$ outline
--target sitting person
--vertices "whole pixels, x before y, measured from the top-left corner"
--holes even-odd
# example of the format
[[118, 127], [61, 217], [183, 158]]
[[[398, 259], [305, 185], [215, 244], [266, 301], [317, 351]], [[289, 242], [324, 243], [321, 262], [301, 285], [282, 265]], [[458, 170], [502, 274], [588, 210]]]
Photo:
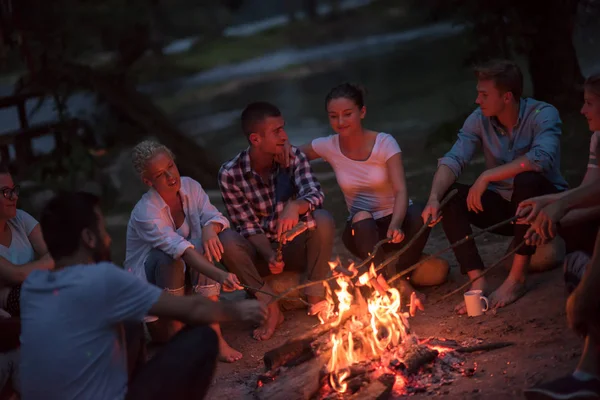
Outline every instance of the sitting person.
[[[424, 207], [409, 200], [400, 147], [394, 138], [386, 133], [369, 130], [363, 127], [362, 122], [366, 114], [363, 90], [351, 84], [345, 83], [332, 89], [326, 97], [326, 106], [331, 127], [336, 135], [318, 138], [299, 148], [309, 160], [323, 159], [331, 165], [344, 195], [349, 214], [342, 238], [347, 249], [353, 254], [361, 259], [366, 259], [373, 250], [376, 243], [384, 238], [390, 239], [374, 257], [374, 265], [378, 265], [390, 254], [402, 248], [405, 243], [413, 238], [423, 225], [421, 215]], [[387, 278], [418, 262], [428, 239], [429, 229], [395, 262], [388, 265], [382, 274]], [[414, 291], [408, 280], [401, 281], [401, 292], [409, 294]], [[435, 284], [442, 283], [447, 271], [438, 274]], [[423, 295], [416, 291], [420, 301], [424, 299]]]
[[[236, 276], [213, 266], [212, 261], [220, 261], [225, 249], [221, 241], [226, 235], [240, 236], [229, 229], [229, 222], [210, 202], [209, 197], [198, 182], [188, 177], [181, 177], [171, 151], [165, 146], [153, 141], [143, 141], [133, 148], [132, 158], [134, 166], [145, 184], [150, 188], [137, 203], [131, 214], [127, 229], [127, 236], [125, 268], [137, 276], [177, 296], [183, 296], [185, 292], [186, 275], [188, 275], [192, 291], [216, 301], [220, 293], [221, 284], [235, 290], [242, 289]], [[220, 360], [233, 363], [241, 358], [242, 354], [228, 345], [221, 333], [219, 324], [212, 325], [219, 338]], [[178, 321], [158, 321], [167, 326], [167, 339], [183, 326]]]
[[[236, 302], [213, 302], [201, 296], [175, 296], [124, 271], [110, 262], [110, 237], [106, 231], [104, 219], [94, 196], [86, 193], [61, 193], [46, 205], [41, 218], [42, 232], [55, 263], [55, 269], [51, 271], [33, 271], [23, 283], [21, 297], [21, 386], [23, 400], [116, 399], [202, 399], [210, 385], [218, 354], [217, 335], [207, 324], [228, 321], [262, 321], [267, 311], [255, 300]], [[179, 320], [189, 325], [183, 329], [148, 361], [142, 360], [128, 378], [128, 364], [135, 356], [128, 345], [139, 345], [139, 341], [132, 340], [124, 323], [139, 327], [146, 314]]]
[[[476, 69], [478, 95], [476, 101], [478, 108], [468, 117], [458, 135], [458, 139], [450, 151], [440, 159], [438, 168], [434, 176], [429, 200], [422, 215], [425, 222], [431, 218], [432, 225], [440, 221], [440, 202], [449, 189], [456, 188], [459, 192], [445, 207], [441, 221], [448, 240], [454, 243], [472, 233], [471, 224], [481, 228], [485, 228], [514, 216], [520, 202], [531, 197], [563, 191], [568, 187], [560, 172], [560, 146], [561, 124], [558, 112], [553, 106], [530, 98], [521, 98], [523, 87], [523, 76], [518, 66], [510, 61], [492, 61]], [[509, 275], [500, 287], [490, 295], [490, 306], [495, 308], [505, 306], [517, 300], [525, 291], [526, 275], [531, 256], [537, 247], [528, 245], [520, 248], [515, 255]], [[484, 265], [474, 241], [469, 241], [453, 249], [462, 272], [472, 279], [479, 278], [483, 271]], [[483, 150], [487, 169], [470, 185], [455, 182], [474, 155], [480, 145]], [[515, 243], [522, 243], [527, 226], [514, 224], [503, 226], [493, 232], [515, 238]], [[482, 277], [471, 284], [471, 289], [488, 290], [486, 279]], [[464, 302], [455, 309], [460, 313], [466, 313]]]
[[19, 196], [19, 186], [14, 184], [12, 177], [7, 167], [3, 166], [0, 169], [0, 216], [0, 309], [4, 309], [9, 314], [14, 317], [19, 317], [19, 302], [20, 286], [30, 272], [37, 269], [51, 269], [54, 265], [42, 236], [41, 230], [37, 221], [28, 213], [17, 208], [17, 203]]
[[[222, 166], [218, 176], [223, 199], [233, 224], [245, 239], [242, 246], [236, 246], [234, 251], [226, 251], [223, 256], [225, 263], [229, 269], [236, 273], [244, 284], [273, 293], [261, 277], [280, 273], [284, 270], [306, 271], [308, 281], [318, 281], [327, 277], [330, 271], [328, 263], [331, 257], [335, 230], [333, 220], [329, 213], [321, 209], [324, 195], [305, 155], [295, 148], [295, 156], [288, 169], [275, 162], [275, 157], [283, 151], [287, 138], [284, 128], [284, 120], [279, 109], [271, 104], [263, 102], [249, 104], [242, 113], [241, 120], [242, 130], [251, 146]], [[256, 291], [255, 296], [262, 302], [269, 304], [269, 314], [266, 322], [253, 333], [256, 340], [268, 340], [283, 319], [279, 306], [270, 296]], [[282, 249], [282, 260], [274, 249], [278, 242], [286, 242], [285, 234], [300, 222], [305, 222], [308, 229], [286, 243]], [[325, 288], [321, 283], [305, 288], [308, 302], [314, 306], [324, 300]], [[311, 307], [311, 314], [319, 308]]]
[[570, 297], [567, 303], [567, 314], [574, 328], [586, 338], [583, 353], [574, 373], [566, 377], [525, 390], [526, 398], [564, 399], [569, 398], [600, 398], [600, 329], [598, 322], [600, 300], [597, 291], [600, 286], [600, 235], [598, 235], [600, 220], [600, 73], [587, 78], [584, 87], [584, 104], [581, 111], [588, 121], [592, 134], [588, 167], [581, 185], [574, 189], [557, 194], [538, 197], [526, 200], [520, 204], [518, 212], [523, 218], [523, 223], [532, 223], [525, 236], [530, 243], [539, 244], [552, 239], [557, 234], [564, 238], [567, 248], [567, 255], [565, 259], [565, 280]]

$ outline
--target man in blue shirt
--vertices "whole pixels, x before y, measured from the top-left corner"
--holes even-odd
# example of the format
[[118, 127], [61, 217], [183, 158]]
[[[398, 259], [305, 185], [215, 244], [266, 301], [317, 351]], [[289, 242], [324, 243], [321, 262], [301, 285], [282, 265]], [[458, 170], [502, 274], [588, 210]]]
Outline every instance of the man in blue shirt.
[[[175, 296], [130, 274], [110, 263], [110, 237], [106, 231], [103, 217], [93, 196], [85, 193], [63, 193], [51, 200], [45, 208], [41, 220], [42, 232], [55, 265], [55, 270], [34, 270], [23, 283], [21, 295], [21, 396], [22, 400], [117, 399], [202, 399], [211, 381], [218, 353], [217, 336], [208, 324], [233, 320], [263, 321], [267, 310], [254, 300], [231, 303], [213, 302], [201, 296]], [[138, 335], [142, 319], [148, 314], [174, 319], [196, 326], [183, 329], [148, 362], [140, 354], [143, 337]]]
[[[561, 122], [558, 111], [552, 105], [529, 98], [522, 98], [523, 76], [518, 66], [514, 62], [497, 59], [475, 69], [478, 96], [475, 102], [479, 107], [467, 118], [452, 149], [439, 160], [439, 165], [434, 177], [428, 203], [422, 215], [425, 222], [430, 218], [432, 225], [441, 220], [448, 240], [453, 243], [472, 233], [471, 224], [481, 228], [485, 228], [514, 216], [519, 203], [528, 198], [566, 190], [567, 184], [560, 173], [560, 146]], [[526, 273], [531, 257], [535, 252], [535, 246], [524, 245], [517, 251], [509, 275], [502, 285], [489, 296], [493, 307], [502, 307], [517, 300], [524, 292]], [[483, 273], [484, 265], [473, 240], [455, 248], [454, 252], [462, 271], [472, 280]], [[471, 186], [455, 182], [474, 155], [478, 147], [482, 148], [484, 154], [486, 169]], [[517, 244], [521, 243], [528, 226], [524, 225], [506, 225], [494, 232], [514, 237]], [[440, 211], [440, 201], [451, 187], [458, 189], [458, 193], [443, 210], [443, 220]], [[473, 283], [471, 289], [487, 290], [486, 279], [482, 277]], [[458, 313], [465, 313], [464, 303], [455, 308]]]

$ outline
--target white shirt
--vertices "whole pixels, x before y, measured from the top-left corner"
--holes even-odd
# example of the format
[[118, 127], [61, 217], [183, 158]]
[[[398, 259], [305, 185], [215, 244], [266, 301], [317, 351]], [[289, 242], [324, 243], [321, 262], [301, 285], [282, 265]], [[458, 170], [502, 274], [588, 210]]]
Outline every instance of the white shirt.
[[[195, 247], [185, 238], [176, 232], [176, 228], [168, 206], [157, 192], [151, 188], [137, 203], [131, 214], [127, 229], [125, 269], [146, 281], [144, 264], [148, 255], [153, 248], [161, 250], [175, 259], [179, 259], [187, 248]], [[190, 230], [190, 240], [201, 239], [203, 227], [210, 223], [220, 223], [224, 228], [229, 228], [229, 221], [210, 202], [209, 197], [198, 182], [188, 177], [181, 177], [181, 187], [180, 192], [183, 203], [183, 207]]]
[[25, 211], [18, 209], [17, 208], [15, 217], [8, 220], [8, 226], [12, 233], [12, 239], [10, 245], [7, 247], [0, 245], [0, 255], [10, 262], [15, 265], [21, 265], [29, 263], [35, 260], [36, 256], [35, 252], [29, 239], [29, 236], [34, 228], [38, 225], [38, 221]]
[[390, 178], [386, 162], [393, 156], [402, 152], [397, 142], [391, 135], [382, 132], [377, 135], [375, 143], [368, 159], [363, 161], [352, 160], [344, 155], [340, 148], [338, 135], [333, 135], [312, 140], [312, 148], [317, 154], [331, 165], [335, 173], [337, 182], [343, 192], [349, 213], [349, 219], [359, 211], [369, 211], [376, 220], [392, 214], [395, 201], [395, 193]]

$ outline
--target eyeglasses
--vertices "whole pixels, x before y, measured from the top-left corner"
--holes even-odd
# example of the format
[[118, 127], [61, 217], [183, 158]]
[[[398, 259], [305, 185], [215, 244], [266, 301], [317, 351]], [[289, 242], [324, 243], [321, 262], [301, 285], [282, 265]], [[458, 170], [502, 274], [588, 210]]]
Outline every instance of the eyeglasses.
[[10, 200], [11, 199], [15, 196], [19, 196], [20, 189], [20, 185], [16, 185], [12, 188], [6, 187], [0, 189], [1, 192], [4, 197], [5, 198]]

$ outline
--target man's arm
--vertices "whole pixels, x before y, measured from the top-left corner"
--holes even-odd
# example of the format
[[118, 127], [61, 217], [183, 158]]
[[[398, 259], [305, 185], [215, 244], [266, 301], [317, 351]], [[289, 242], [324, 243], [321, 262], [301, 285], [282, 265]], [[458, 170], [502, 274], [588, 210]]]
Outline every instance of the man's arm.
[[293, 170], [293, 176], [298, 192], [297, 199], [294, 201], [298, 207], [299, 214], [302, 215], [309, 211], [311, 203], [314, 209], [322, 206], [324, 199], [324, 194], [318, 180], [314, 175], [312, 168], [306, 155], [299, 150], [296, 150], [296, 157], [294, 158], [292, 166]]
[[153, 305], [148, 312], [149, 315], [174, 319], [190, 325], [198, 325], [225, 322], [237, 320], [258, 322], [262, 322], [266, 316], [266, 310], [258, 301], [252, 300], [248, 300], [236, 302], [214, 302], [209, 300], [203, 296], [174, 296], [164, 291]]

